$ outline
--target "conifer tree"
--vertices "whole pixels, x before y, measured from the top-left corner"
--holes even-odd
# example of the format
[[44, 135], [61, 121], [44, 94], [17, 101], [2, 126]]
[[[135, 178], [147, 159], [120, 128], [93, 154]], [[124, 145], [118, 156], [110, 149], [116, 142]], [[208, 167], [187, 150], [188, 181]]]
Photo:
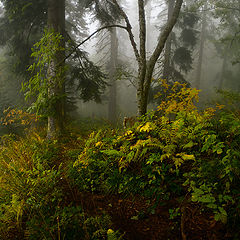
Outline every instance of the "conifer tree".
[[[65, 107], [65, 100], [63, 96], [65, 95], [65, 78], [63, 69], [64, 67], [65, 51], [60, 50], [55, 53], [54, 57], [51, 61], [48, 67], [48, 73], [47, 71], [49, 83], [48, 88], [48, 99], [55, 99], [51, 108], [52, 111], [48, 117], [48, 122], [47, 137], [50, 138], [56, 137], [58, 133], [62, 133], [64, 129]], [[48, 0], [48, 27], [49, 31], [53, 31], [53, 33], [57, 33], [63, 36], [65, 35], [65, 0]], [[60, 48], [65, 49], [65, 41], [64, 36], [60, 41]]]
[[[0, 45], [8, 45], [10, 50], [9, 54], [14, 55], [14, 60], [15, 72], [24, 77], [25, 81], [31, 78], [27, 70], [29, 65], [33, 63], [31, 56], [31, 49], [36, 42], [42, 37], [44, 30], [47, 26], [51, 29], [63, 36], [65, 40], [60, 42], [63, 48], [65, 41], [68, 41], [67, 58], [66, 64], [68, 64], [70, 70], [65, 76], [61, 77], [67, 85], [68, 90], [70, 86], [79, 93], [79, 97], [85, 101], [92, 100], [100, 101], [100, 96], [105, 86], [104, 76], [99, 67], [97, 67], [87, 58], [87, 54], [79, 48], [76, 48], [76, 42], [74, 34], [68, 34], [65, 28], [65, 1], [42, 0], [38, 1], [29, 0], [31, 1], [20, 0], [18, 1], [2, 0], [4, 8], [4, 14], [0, 19], [0, 31], [5, 34], [0, 35]], [[63, 130], [63, 121], [65, 113], [65, 107], [64, 99], [66, 95], [64, 92], [65, 87], [64, 84], [60, 87], [53, 84], [48, 93], [56, 100], [53, 107], [54, 116], [49, 116], [57, 119], [49, 121], [49, 137], [53, 136], [56, 129]], [[48, 69], [48, 74], [50, 80], [56, 74], [56, 70], [64, 63], [64, 51], [57, 52], [51, 65]], [[74, 11], [70, 11], [71, 17], [66, 20], [78, 19], [78, 21], [67, 22], [66, 27], [69, 32], [76, 34], [77, 30], [81, 28], [78, 24], [82, 24], [81, 19], [82, 15], [77, 15]], [[69, 4], [77, 4], [71, 1], [67, 5], [69, 10]], [[77, 37], [83, 37], [80, 32]]]

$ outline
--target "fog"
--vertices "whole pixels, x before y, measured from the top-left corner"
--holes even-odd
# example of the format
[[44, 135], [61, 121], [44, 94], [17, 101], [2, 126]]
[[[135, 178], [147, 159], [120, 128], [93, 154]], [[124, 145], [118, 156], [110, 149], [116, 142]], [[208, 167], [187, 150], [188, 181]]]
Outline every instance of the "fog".
[[[116, 10], [106, 5], [108, 1], [88, 1], [88, 5], [83, 1], [67, 0], [65, 12], [66, 20], [66, 54], [72, 51], [73, 47], [79, 45], [75, 57], [66, 59], [66, 63], [69, 67], [66, 73], [66, 95], [71, 105], [66, 113], [72, 117], [80, 117], [101, 118], [111, 122], [121, 122], [124, 116], [134, 116], [138, 113], [137, 95], [139, 67], [129, 34], [126, 28], [126, 19], [123, 15], [117, 16]], [[177, 21], [165, 44], [165, 47], [158, 58], [152, 77], [151, 86], [148, 97], [148, 110], [155, 109], [159, 102], [154, 99], [154, 94], [161, 90], [161, 85], [159, 79], [166, 79], [171, 84], [177, 81], [185, 83], [194, 88], [201, 89], [199, 107], [210, 105], [215, 101], [225, 102], [218, 90], [239, 93], [240, 88], [239, 73], [239, 14], [240, 4], [238, 0], [224, 1], [219, 0], [211, 1], [200, 1], [186, 0], [183, 4]], [[33, 96], [26, 101], [21, 86], [31, 78], [28, 68], [35, 60], [31, 56], [31, 50], [34, 44], [40, 40], [47, 25], [47, 0], [36, 4], [33, 0], [27, 5], [22, 1], [17, 1], [16, 6], [11, 6], [10, 1], [0, 1], [0, 42], [1, 46], [0, 57], [0, 114], [3, 118], [3, 110], [9, 108], [28, 109], [37, 97]], [[146, 52], [148, 62], [170, 17], [172, 11], [171, 4], [175, 4], [175, 0], [145, 0]], [[140, 52], [138, 4], [135, 0], [123, 0], [118, 2], [130, 23], [136, 47]], [[86, 61], [90, 61], [99, 68], [93, 73]], [[105, 84], [104, 88], [100, 83], [98, 70], [102, 72]], [[93, 33], [106, 26], [83, 44], [80, 44]], [[37, 8], [42, 7], [37, 12]]]

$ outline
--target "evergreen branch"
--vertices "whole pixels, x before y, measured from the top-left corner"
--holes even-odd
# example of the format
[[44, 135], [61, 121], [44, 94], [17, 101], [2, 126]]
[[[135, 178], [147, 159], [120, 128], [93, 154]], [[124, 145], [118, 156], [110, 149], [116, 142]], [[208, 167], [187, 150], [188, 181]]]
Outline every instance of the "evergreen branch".
[[213, 9], [224, 9], [236, 11], [240, 11], [240, 8], [235, 7], [237, 8], [225, 6], [218, 6]]
[[232, 47], [234, 40], [235, 42], [238, 34], [239, 36], [240, 32], [240, 31], [239, 31], [235, 32], [235, 33], [231, 41], [230, 47]]
[[76, 51], [78, 62], [79, 60], [80, 67], [82, 68], [82, 72], [86, 79], [87, 77], [86, 73], [85, 75], [85, 70], [81, 60], [81, 55], [80, 57], [79, 51], [77, 51], [76, 47], [75, 49], [76, 45], [75, 47], [75, 42], [74, 41], [68, 33], [67, 34], [66, 32], [67, 36], [71, 42], [73, 46], [75, 53]]
[[88, 37], [80, 43], [76, 45], [72, 51], [58, 64], [60, 64], [64, 62], [75, 52], [76, 52], [77, 49], [86, 42], [99, 32], [105, 29], [110, 28], [116, 27], [124, 29], [128, 30], [127, 29], [127, 27], [120, 25], [107, 25], [109, 26], [105, 26], [98, 29], [96, 31], [89, 35], [89, 37]]

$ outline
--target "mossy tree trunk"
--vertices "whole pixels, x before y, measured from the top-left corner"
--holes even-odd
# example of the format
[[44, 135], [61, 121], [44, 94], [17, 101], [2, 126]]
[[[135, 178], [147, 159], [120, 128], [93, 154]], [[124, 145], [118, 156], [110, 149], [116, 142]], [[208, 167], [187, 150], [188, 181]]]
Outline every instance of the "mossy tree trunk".
[[[51, 139], [56, 137], [61, 134], [64, 130], [65, 108], [65, 101], [64, 97], [65, 87], [64, 64], [65, 52], [61, 50], [61, 51], [56, 52], [54, 59], [53, 58], [50, 64], [49, 63], [48, 72], [49, 86], [48, 93], [50, 101], [50, 114], [48, 120], [47, 138]], [[65, 0], [48, 0], [48, 27], [50, 31], [54, 31], [55, 33], [59, 33], [64, 37], [65, 25]], [[62, 39], [59, 47], [65, 48], [65, 43], [64, 39]]]
[[135, 54], [138, 61], [138, 87], [137, 91], [138, 113], [139, 116], [145, 115], [147, 111], [148, 97], [150, 87], [152, 79], [154, 68], [159, 57], [162, 52], [169, 35], [177, 21], [183, 1], [184, 0], [176, 0], [173, 12], [170, 19], [169, 18], [164, 29], [161, 33], [156, 47], [152, 54], [148, 60], [146, 58], [146, 26], [145, 22], [144, 1], [140, 0], [138, 1], [139, 13], [139, 21], [140, 31], [139, 35], [140, 41], [140, 50], [138, 54], [138, 52], [132, 41], [131, 41], [134, 48]]

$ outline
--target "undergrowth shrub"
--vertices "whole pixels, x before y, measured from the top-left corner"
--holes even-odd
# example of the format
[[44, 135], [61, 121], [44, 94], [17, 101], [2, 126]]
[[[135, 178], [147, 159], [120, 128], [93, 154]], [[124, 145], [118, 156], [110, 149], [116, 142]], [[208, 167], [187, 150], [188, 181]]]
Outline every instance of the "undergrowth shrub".
[[[4, 144], [1, 148], [0, 155], [0, 206], [1, 210], [0, 219], [0, 233], [2, 238], [5, 234], [5, 231], [9, 233], [9, 228], [18, 229], [20, 232], [24, 227], [24, 226], [32, 216], [36, 214], [42, 216], [44, 219], [44, 212], [51, 211], [50, 207], [57, 206], [61, 202], [62, 194], [56, 187], [60, 180], [61, 174], [61, 166], [55, 167], [50, 166], [50, 161], [48, 161], [53, 155], [52, 151], [49, 151], [48, 144], [44, 143], [37, 134], [30, 139], [13, 139], [15, 138], [5, 136], [3, 140]], [[45, 162], [42, 158], [42, 155], [46, 157]]]
[[35, 114], [32, 114], [27, 112], [20, 109], [8, 108], [3, 111], [3, 116], [0, 120], [0, 126], [2, 126], [6, 129], [12, 134], [12, 133], [20, 135], [25, 135], [23, 134], [34, 132], [35, 129], [41, 125], [40, 122], [40, 117]]
[[[60, 150], [60, 143], [56, 141], [51, 142], [47, 141], [34, 132], [26, 138], [21, 138], [13, 136], [6, 136], [2, 137], [2, 144], [0, 147], [0, 239], [6, 240], [13, 239], [67, 239], [71, 240], [78, 239], [108, 239], [108, 231], [112, 225], [110, 217], [105, 214], [98, 216], [89, 216], [85, 214], [81, 206], [75, 206], [73, 202], [66, 200], [65, 196], [66, 194], [64, 186], [64, 169], [59, 159], [64, 159]], [[111, 230], [112, 239], [120, 239], [120, 234]]]
[[[240, 162], [239, 137], [240, 119], [233, 113], [222, 110], [223, 106], [218, 105], [214, 108], [208, 108], [203, 111], [198, 111], [194, 104], [198, 96], [198, 90], [188, 88], [182, 84], [176, 83], [170, 95], [158, 108], [159, 112], [151, 112], [132, 127], [123, 131], [103, 130], [92, 133], [86, 143], [84, 150], [75, 162], [71, 173], [80, 190], [109, 193], [119, 193], [127, 196], [140, 194], [156, 202], [172, 198], [179, 199], [182, 203], [188, 201], [197, 203], [202, 206], [202, 210], [210, 210], [214, 215], [215, 220], [233, 224], [235, 226], [239, 223], [240, 197]], [[182, 88], [174, 93], [174, 88], [180, 87]]]

